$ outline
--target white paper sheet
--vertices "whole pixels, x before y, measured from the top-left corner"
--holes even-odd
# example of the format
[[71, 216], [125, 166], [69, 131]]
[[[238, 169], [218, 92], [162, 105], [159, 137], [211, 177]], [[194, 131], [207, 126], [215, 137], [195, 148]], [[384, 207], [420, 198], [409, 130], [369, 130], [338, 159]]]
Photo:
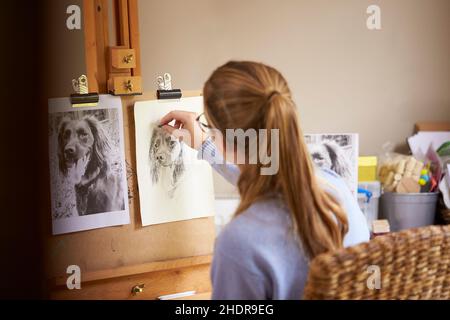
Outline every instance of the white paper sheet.
[[448, 210], [449, 208], [450, 210], [450, 164], [447, 164], [446, 168], [446, 172], [443, 179], [441, 181], [439, 185], [439, 188], [442, 194], [444, 202]]
[[408, 138], [408, 143], [412, 153], [415, 158], [422, 160], [425, 156], [430, 146], [435, 150], [436, 150], [445, 142], [450, 140], [450, 132], [418, 132], [418, 133]]
[[218, 236], [223, 228], [230, 222], [239, 205], [240, 201], [240, 198], [229, 199], [225, 199], [215, 199], [215, 216], [216, 236]]
[[53, 235], [126, 224], [130, 223], [128, 203], [122, 115], [122, 108], [120, 98], [107, 95], [101, 95], [98, 107], [84, 108], [72, 108], [69, 98], [49, 99], [49, 157], [50, 161], [52, 217]]
[[[155, 126], [164, 115], [173, 110], [180, 110], [194, 112], [198, 114], [203, 113], [203, 97], [192, 97], [178, 100], [156, 100], [136, 103], [134, 109], [135, 116], [137, 171], [142, 224], [145, 226], [210, 216], [214, 216], [214, 191], [211, 166], [203, 160], [197, 160], [197, 152], [183, 143], [180, 150], [177, 146], [175, 151], [167, 151], [160, 141], [151, 146], [152, 137], [155, 130]], [[164, 162], [162, 166], [155, 159], [166, 156], [171, 159], [172, 163]], [[181, 160], [183, 167], [179, 172], [174, 180], [174, 169]], [[153, 155], [155, 151], [164, 153], [161, 155]], [[157, 175], [157, 181], [153, 178]]]

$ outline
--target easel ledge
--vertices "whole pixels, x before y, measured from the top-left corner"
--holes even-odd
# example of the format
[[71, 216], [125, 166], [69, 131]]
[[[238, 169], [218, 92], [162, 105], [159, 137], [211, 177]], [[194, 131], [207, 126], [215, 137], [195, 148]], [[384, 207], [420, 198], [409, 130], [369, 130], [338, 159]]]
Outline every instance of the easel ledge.
[[[140, 101], [157, 100], [157, 92], [155, 91], [147, 91], [149, 92], [145, 92], [141, 95], [137, 96], [125, 96], [121, 97], [123, 106], [123, 108], [127, 108], [134, 105], [134, 103]], [[203, 94], [202, 90], [185, 90], [187, 91], [182, 91], [182, 98], [185, 98], [202, 96]]]

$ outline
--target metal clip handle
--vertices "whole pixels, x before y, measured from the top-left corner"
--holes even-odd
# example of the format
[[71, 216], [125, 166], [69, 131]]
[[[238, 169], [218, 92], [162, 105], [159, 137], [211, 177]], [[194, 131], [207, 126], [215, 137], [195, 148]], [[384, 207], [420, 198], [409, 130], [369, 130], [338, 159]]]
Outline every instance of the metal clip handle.
[[72, 84], [74, 91], [78, 94], [87, 94], [89, 93], [88, 86], [88, 79], [86, 75], [81, 75], [79, 78], [75, 79], [72, 80]]
[[169, 91], [167, 90], [172, 90], [172, 76], [168, 73], [166, 73], [162, 76], [158, 76], [157, 78], [157, 82], [158, 90], [164, 90]]

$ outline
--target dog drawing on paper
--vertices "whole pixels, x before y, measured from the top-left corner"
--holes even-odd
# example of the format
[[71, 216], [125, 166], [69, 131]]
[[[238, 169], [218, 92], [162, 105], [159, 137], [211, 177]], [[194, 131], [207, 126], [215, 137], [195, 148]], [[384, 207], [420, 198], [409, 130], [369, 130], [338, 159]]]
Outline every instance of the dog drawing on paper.
[[81, 119], [63, 119], [58, 130], [58, 155], [60, 172], [74, 184], [77, 211], [80, 216], [124, 210], [124, 198], [123, 189], [120, 178], [110, 170], [110, 157], [111, 145], [102, 122], [93, 116], [87, 116]]
[[162, 183], [164, 188], [166, 188], [169, 198], [173, 198], [176, 190], [179, 184], [179, 182], [185, 170], [185, 167], [183, 159], [183, 147], [181, 142], [173, 136], [167, 133], [162, 129], [154, 125], [150, 143], [149, 156], [151, 172], [150, 172], [153, 185], [154, 184]]
[[325, 140], [319, 143], [315, 143], [307, 144], [313, 161], [318, 167], [331, 170], [338, 174], [340, 176], [345, 179], [349, 178], [351, 174], [349, 162], [346, 156], [341, 147], [335, 141], [331, 140]]

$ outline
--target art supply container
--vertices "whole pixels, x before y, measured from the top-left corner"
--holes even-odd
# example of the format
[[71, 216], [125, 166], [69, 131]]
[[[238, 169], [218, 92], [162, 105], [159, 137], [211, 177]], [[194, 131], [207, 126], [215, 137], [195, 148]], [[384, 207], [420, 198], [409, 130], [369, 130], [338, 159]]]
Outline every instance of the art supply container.
[[371, 181], [369, 182], [363, 182], [358, 184], [358, 202], [359, 206], [364, 214], [366, 218], [369, 229], [372, 230], [372, 222], [378, 219], [379, 202], [381, 191], [381, 185], [379, 181]]
[[438, 193], [396, 193], [386, 192], [381, 197], [381, 206], [380, 215], [389, 221], [391, 227], [391, 231], [399, 231], [405, 229], [421, 227], [431, 225], [434, 223], [438, 197]]

